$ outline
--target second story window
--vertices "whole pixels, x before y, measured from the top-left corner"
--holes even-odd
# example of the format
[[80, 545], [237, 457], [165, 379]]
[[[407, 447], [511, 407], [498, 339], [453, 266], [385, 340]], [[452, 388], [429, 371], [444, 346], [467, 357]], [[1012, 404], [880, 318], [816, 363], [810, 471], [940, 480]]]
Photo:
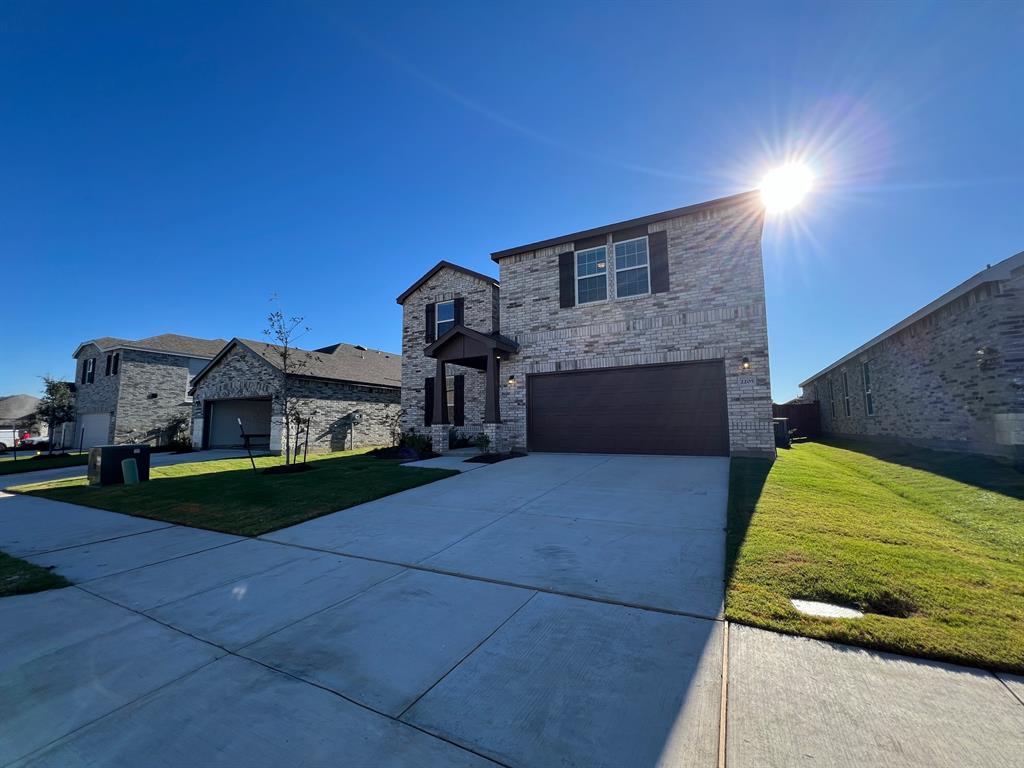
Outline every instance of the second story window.
[[119, 352], [113, 354], [112, 369], [112, 375], [118, 375], [119, 371]]
[[606, 246], [601, 246], [576, 252], [575, 256], [576, 272], [576, 304], [607, 300], [607, 281]]
[[439, 338], [455, 325], [455, 301], [445, 301], [436, 304], [436, 321], [435, 338]]
[[616, 297], [625, 297], [650, 294], [650, 289], [648, 265], [648, 243], [647, 236], [615, 243], [616, 291]]
[[82, 377], [82, 383], [85, 384], [94, 382], [95, 376], [95, 358], [90, 358], [85, 360]]
[[843, 369], [842, 376], [844, 410], [845, 416], [850, 417], [851, 415], [851, 404], [847, 371]]

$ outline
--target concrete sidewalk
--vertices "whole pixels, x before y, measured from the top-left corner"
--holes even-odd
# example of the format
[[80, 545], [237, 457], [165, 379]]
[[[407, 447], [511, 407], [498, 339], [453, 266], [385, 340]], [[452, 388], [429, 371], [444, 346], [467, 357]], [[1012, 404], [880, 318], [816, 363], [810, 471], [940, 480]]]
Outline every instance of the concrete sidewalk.
[[[0, 476], [0, 489], [12, 487], [24, 484], [43, 482], [51, 480], [86, 476], [86, 465], [74, 466], [27, 472]], [[177, 464], [235, 458], [243, 458], [249, 455], [243, 450], [221, 450], [217, 449], [180, 454], [161, 452], [151, 454], [151, 467], [167, 466]]]
[[[39, 766], [425, 766], [718, 766], [726, 640], [728, 645], [725, 765], [933, 768], [1012, 766], [1024, 747], [1024, 680], [722, 623], [709, 568], [721, 568], [720, 553], [693, 546], [716, 532], [724, 548], [723, 470], [717, 463], [656, 457], [542, 456], [508, 461], [302, 524], [262, 540], [235, 537], [24, 496], [0, 494], [0, 546], [75, 579], [75, 587], [0, 601], [0, 765]], [[637, 594], [653, 604], [644, 608], [622, 604]], [[679, 603], [710, 614], [679, 615]], [[669, 564], [671, 577], [655, 578]]]

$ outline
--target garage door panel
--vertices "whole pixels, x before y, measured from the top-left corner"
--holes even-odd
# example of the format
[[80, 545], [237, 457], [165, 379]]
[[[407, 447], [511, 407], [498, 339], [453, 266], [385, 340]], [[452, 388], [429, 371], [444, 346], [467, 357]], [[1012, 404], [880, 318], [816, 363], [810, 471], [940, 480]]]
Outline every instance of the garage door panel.
[[83, 449], [87, 450], [95, 446], [110, 444], [110, 436], [109, 436], [111, 413], [105, 413], [80, 414], [77, 430], [79, 434], [79, 441]]
[[528, 441], [530, 450], [572, 452], [728, 455], [728, 428], [723, 363], [709, 362], [591, 370], [567, 373], [531, 375], [528, 380]]
[[[210, 402], [210, 422], [208, 448], [235, 448], [244, 446], [237, 421], [240, 417], [247, 434], [257, 434], [268, 435], [270, 431], [271, 411], [271, 400], [248, 399], [250, 400], [219, 400]], [[264, 437], [253, 441], [253, 447], [265, 447], [269, 445], [269, 438]]]

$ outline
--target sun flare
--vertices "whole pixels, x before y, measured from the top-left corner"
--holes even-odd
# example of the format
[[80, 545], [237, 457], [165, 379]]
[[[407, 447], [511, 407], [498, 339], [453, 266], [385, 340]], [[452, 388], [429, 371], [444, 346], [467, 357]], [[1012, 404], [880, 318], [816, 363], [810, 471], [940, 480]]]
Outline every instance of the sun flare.
[[809, 168], [801, 163], [791, 162], [767, 172], [762, 181], [760, 187], [763, 202], [767, 211], [771, 213], [777, 213], [787, 211], [799, 205], [810, 190], [813, 184], [813, 175]]

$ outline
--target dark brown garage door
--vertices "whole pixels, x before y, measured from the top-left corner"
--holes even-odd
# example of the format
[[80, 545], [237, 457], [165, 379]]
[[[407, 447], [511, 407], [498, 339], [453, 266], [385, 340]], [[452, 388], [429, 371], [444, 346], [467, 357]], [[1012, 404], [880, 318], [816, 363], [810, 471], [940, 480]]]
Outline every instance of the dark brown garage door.
[[718, 361], [579, 371], [570, 373], [536, 374], [528, 376], [528, 448], [534, 451], [711, 455], [728, 455], [728, 427], [723, 362]]

